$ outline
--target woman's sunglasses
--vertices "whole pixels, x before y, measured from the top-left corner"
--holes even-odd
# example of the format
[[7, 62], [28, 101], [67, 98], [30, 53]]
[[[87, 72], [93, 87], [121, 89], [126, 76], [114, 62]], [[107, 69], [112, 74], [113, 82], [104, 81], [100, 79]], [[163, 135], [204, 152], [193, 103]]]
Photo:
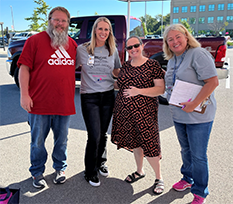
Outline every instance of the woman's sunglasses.
[[132, 45], [131, 45], [127, 47], [126, 46], [126, 50], [131, 50], [134, 46], [134, 48], [138, 48], [140, 45], [140, 43]]

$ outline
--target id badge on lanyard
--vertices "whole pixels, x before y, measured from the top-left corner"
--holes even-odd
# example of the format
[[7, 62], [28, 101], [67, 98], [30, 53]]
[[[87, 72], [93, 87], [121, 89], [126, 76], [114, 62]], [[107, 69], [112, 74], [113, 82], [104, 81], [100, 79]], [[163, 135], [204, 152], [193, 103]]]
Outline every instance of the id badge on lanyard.
[[184, 58], [187, 52], [187, 50], [184, 50], [186, 51], [182, 54], [181, 59], [178, 65], [176, 67], [177, 59], [175, 55], [175, 59], [174, 68], [173, 75], [173, 86], [175, 83], [176, 78], [176, 74], [178, 70], [178, 69], [183, 61]]
[[178, 65], [176, 65], [177, 63], [177, 59], [175, 55], [175, 59], [174, 68], [173, 74], [172, 77], [173, 75], [172, 79], [173, 83], [172, 81], [172, 86], [166, 87], [166, 91], [171, 94], [171, 93], [173, 89], [174, 83], [175, 85], [176, 78], [176, 74], [178, 70], [178, 69], [183, 61], [184, 58], [187, 52], [187, 50], [184, 50], [186, 51], [182, 54], [181, 59]]
[[87, 65], [92, 66], [94, 65], [94, 56], [90, 55], [88, 55], [88, 58]]

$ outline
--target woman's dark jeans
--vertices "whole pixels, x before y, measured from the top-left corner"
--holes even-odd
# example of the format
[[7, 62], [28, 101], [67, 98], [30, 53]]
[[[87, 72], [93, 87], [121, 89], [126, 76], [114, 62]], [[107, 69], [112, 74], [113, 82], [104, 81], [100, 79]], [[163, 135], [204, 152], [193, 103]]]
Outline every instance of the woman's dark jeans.
[[94, 93], [88, 94], [81, 94], [81, 100], [82, 112], [86, 127], [88, 136], [85, 155], [85, 176], [89, 177], [96, 176], [98, 170], [100, 166], [104, 165], [107, 159], [106, 154], [107, 132], [108, 128], [112, 115], [114, 105], [115, 97], [114, 90], [110, 90], [112, 91]]

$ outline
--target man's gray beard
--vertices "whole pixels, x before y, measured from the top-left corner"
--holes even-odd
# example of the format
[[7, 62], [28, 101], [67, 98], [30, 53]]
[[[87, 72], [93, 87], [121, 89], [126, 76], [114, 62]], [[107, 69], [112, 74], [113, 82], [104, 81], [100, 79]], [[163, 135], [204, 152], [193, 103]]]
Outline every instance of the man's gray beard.
[[56, 49], [61, 46], [63, 46], [66, 50], [68, 47], [68, 28], [65, 30], [61, 32], [57, 32], [53, 27], [51, 24], [49, 24], [47, 30], [47, 32], [51, 39], [51, 46], [55, 49]]

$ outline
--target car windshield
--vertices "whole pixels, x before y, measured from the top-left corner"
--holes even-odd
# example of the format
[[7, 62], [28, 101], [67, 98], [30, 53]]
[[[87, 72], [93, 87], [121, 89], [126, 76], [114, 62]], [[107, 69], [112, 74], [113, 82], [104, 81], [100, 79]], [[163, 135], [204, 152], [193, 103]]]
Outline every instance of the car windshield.
[[13, 36], [16, 37], [22, 36], [22, 34], [21, 33], [17, 33]]
[[23, 34], [22, 32], [20, 36], [25, 37], [27, 36], [28, 32], [23, 32]]

